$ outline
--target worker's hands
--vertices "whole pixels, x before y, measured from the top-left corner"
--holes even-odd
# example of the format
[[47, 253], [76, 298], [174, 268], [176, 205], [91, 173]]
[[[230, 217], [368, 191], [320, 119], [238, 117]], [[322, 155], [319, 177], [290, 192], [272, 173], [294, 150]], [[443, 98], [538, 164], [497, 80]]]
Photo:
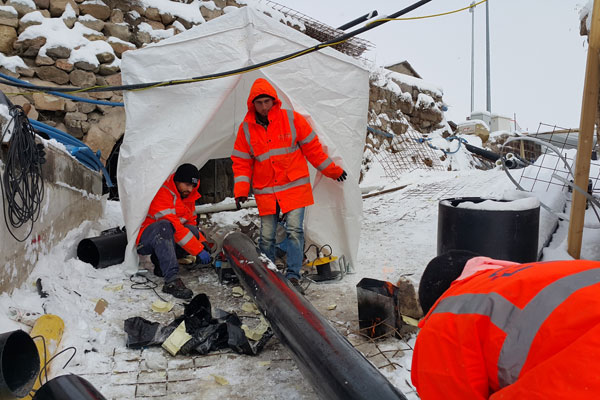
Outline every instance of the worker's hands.
[[197, 256], [198, 260], [199, 259], [201, 264], [209, 264], [211, 261], [211, 256], [209, 252], [205, 249], [203, 249]]
[[241, 209], [241, 205], [247, 201], [247, 197], [245, 196], [235, 197], [236, 208], [239, 210]]
[[343, 170], [342, 174], [336, 179], [338, 182], [342, 182], [346, 180], [347, 176], [347, 174], [345, 170]]

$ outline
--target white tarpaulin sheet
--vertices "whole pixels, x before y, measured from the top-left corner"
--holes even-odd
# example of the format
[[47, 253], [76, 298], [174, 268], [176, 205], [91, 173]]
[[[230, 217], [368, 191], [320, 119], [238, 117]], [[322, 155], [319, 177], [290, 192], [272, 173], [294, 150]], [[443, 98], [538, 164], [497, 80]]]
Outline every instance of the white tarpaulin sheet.
[[[335, 255], [344, 255], [353, 266], [358, 248], [362, 215], [362, 203], [358, 182], [367, 124], [368, 93], [368, 72], [355, 60], [331, 49], [324, 49], [301, 57], [247, 73], [219, 79], [140, 91], [125, 91], [126, 129], [118, 160], [118, 187], [129, 241], [124, 266], [128, 272], [136, 271], [138, 262], [134, 243], [153, 197], [167, 177], [182, 163], [189, 162], [200, 168], [209, 160], [230, 157], [238, 128], [247, 111], [246, 103], [250, 88], [256, 78], [265, 78], [274, 86], [285, 108], [292, 109], [305, 116], [316, 132], [331, 158], [348, 172], [349, 178], [342, 184], [323, 176], [310, 166], [315, 204], [307, 208], [305, 222], [306, 239], [319, 244], [330, 244]], [[141, 49], [124, 53], [121, 68], [124, 85], [193, 77], [232, 70], [266, 61], [317, 44], [315, 40], [249, 7], [244, 7], [177, 35]]]

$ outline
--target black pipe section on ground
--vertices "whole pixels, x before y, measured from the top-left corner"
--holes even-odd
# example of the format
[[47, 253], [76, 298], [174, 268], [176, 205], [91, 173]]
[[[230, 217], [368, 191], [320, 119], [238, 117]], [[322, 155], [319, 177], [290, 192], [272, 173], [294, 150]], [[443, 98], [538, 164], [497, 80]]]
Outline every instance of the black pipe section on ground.
[[92, 384], [83, 378], [73, 374], [59, 376], [47, 382], [39, 388], [31, 400], [107, 400]]
[[25, 397], [32, 389], [40, 369], [40, 360], [37, 348], [32, 338], [25, 332], [21, 330], [16, 330], [0, 334], [0, 400], [5, 400]]
[[465, 146], [467, 150], [471, 152], [489, 160], [493, 162], [494, 162], [502, 157], [500, 155], [490, 151], [465, 143]]
[[304, 296], [300, 295], [280, 273], [270, 269], [259, 255], [252, 240], [242, 233], [234, 232], [225, 237], [223, 247], [226, 255], [245, 290], [251, 296], [270, 324], [272, 329], [278, 338], [291, 352], [301, 372], [313, 387], [320, 398], [330, 400], [338, 399], [342, 400], [357, 399], [372, 400], [399, 399], [406, 400], [405, 396], [397, 389], [357, 350], [335, 329], [318, 312]]
[[368, 20], [378, 15], [378, 14], [377, 10], [373, 10], [373, 11], [355, 19], [347, 23], [346, 23], [336, 29], [344, 31], [358, 24]]
[[119, 264], [124, 261], [127, 242], [127, 237], [126, 232], [117, 228], [111, 232], [105, 233], [95, 237], [83, 239], [78, 245], [77, 250], [77, 256], [79, 260], [93, 265], [94, 268], [104, 268], [113, 265]]

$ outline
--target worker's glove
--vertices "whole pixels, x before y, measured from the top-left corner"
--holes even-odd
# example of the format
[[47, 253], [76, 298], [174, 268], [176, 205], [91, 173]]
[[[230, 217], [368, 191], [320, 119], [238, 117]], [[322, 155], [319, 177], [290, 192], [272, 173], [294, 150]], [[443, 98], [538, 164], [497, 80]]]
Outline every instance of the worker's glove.
[[199, 259], [201, 264], [208, 264], [212, 261], [210, 253], [205, 249], [204, 249], [197, 255], [197, 259]]
[[336, 179], [338, 182], [342, 182], [346, 180], [347, 176], [347, 174], [345, 170], [343, 170], [342, 174]]
[[241, 209], [241, 205], [247, 201], [247, 197], [245, 196], [235, 197], [236, 208], [239, 210]]

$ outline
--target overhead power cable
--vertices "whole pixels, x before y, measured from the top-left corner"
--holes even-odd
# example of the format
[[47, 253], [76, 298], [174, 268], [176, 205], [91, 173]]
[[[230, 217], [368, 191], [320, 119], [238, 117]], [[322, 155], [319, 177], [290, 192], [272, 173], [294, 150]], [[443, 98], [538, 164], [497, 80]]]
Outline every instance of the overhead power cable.
[[487, 1], [488, 0], [481, 0], [481, 1], [459, 9], [442, 13], [423, 16], [415, 17], [398, 18], [394, 18], [390, 17], [378, 19], [370, 22], [366, 24], [368, 25], [380, 21], [402, 21], [415, 20], [431, 18], [443, 16], [452, 14], [468, 10], [477, 6]]
[[309, 48], [300, 50], [289, 54], [256, 64], [241, 68], [218, 73], [205, 75], [197, 77], [182, 79], [116, 86], [94, 86], [85, 88], [77, 87], [66, 88], [62, 87], [34, 86], [21, 84], [0, 78], [0, 82], [6, 85], [45, 92], [51, 91], [65, 93], [99, 92], [129, 90], [133, 91], [144, 90], [154, 88], [206, 81], [233, 76], [253, 71], [269, 66], [274, 65], [300, 57], [325, 48], [337, 45], [357, 35], [376, 27], [416, 9], [433, 0], [421, 0], [391, 15], [386, 19], [379, 20], [375, 21], [355, 30]]

